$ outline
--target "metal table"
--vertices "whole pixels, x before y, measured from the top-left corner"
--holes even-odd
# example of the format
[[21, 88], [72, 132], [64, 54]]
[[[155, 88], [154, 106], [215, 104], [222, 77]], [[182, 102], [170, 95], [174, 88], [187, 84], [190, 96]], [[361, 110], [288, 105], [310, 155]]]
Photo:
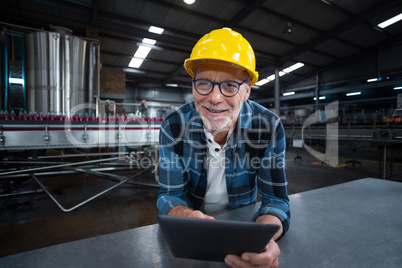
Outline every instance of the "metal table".
[[[368, 178], [296, 194], [290, 196], [292, 215], [290, 231], [278, 243], [281, 249], [280, 267], [402, 267], [402, 255], [399, 251], [402, 247], [402, 183]], [[157, 224], [148, 226], [101, 236], [76, 241], [0, 258], [0, 267], [146, 267], [227, 267], [224, 263], [179, 259], [172, 256]], [[255, 204], [249, 206], [227, 211], [214, 215], [217, 219], [226, 219], [249, 220], [260, 204]]]

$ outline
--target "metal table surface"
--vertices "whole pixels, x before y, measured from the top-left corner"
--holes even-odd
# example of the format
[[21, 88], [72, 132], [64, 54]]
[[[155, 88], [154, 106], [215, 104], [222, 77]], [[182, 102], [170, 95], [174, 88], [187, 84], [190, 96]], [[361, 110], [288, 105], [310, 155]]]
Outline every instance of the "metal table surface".
[[[290, 230], [278, 243], [281, 249], [280, 267], [402, 267], [402, 255], [400, 250], [402, 246], [402, 183], [368, 178], [337, 185], [296, 194], [290, 196], [292, 216]], [[174, 258], [171, 254], [159, 228], [157, 224], [62, 244], [4, 257], [0, 259], [0, 267], [146, 267], [227, 267], [224, 263], [200, 261]], [[216, 219], [249, 220], [260, 204], [255, 204], [248, 206], [215, 214]]]

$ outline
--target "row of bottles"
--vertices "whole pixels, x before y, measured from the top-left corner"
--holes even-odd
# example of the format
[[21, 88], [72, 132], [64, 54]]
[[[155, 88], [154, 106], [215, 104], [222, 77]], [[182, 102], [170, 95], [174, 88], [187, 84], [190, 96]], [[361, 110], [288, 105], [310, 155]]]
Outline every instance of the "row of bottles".
[[110, 113], [108, 114], [104, 113], [102, 116], [97, 117], [94, 112], [90, 115], [86, 112], [84, 116], [82, 113], [76, 113], [70, 117], [65, 114], [60, 114], [53, 112], [48, 113], [44, 116], [42, 112], [37, 113], [36, 111], [34, 112], [20, 111], [17, 115], [13, 110], [9, 113], [6, 111], [0, 111], [0, 120], [11, 120], [42, 121], [66, 121], [99, 122], [162, 122], [164, 118], [154, 117], [142, 117], [132, 115], [132, 114], [128, 116], [124, 114], [120, 115], [118, 113], [114, 114]]

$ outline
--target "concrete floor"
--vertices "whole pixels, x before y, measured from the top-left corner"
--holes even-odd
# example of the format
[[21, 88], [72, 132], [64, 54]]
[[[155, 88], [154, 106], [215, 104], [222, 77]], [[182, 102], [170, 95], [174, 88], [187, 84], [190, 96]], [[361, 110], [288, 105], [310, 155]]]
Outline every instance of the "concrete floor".
[[[32, 196], [0, 200], [0, 257], [48, 246], [129, 229], [156, 223], [156, 216], [158, 212], [156, 206], [157, 188], [140, 186], [133, 184], [125, 184], [69, 213], [63, 212], [43, 193]], [[360, 159], [363, 165], [354, 167], [342, 165], [336, 168], [324, 165], [305, 151], [301, 153], [302, 160], [294, 161], [296, 151], [287, 151], [287, 171], [289, 183], [289, 194], [293, 194], [358, 179], [369, 177], [380, 178], [378, 165], [377, 161]], [[115, 183], [109, 180], [98, 178], [91, 175], [61, 175], [63, 176], [41, 178], [46, 186], [54, 193], [61, 204], [68, 208], [109, 187]], [[138, 182], [155, 183], [154, 176], [151, 172], [147, 172], [133, 180]], [[402, 165], [395, 163], [392, 180], [402, 181]], [[36, 184], [31, 180], [26, 180], [20, 187], [32, 187]], [[340, 158], [341, 165], [351, 158]], [[131, 174], [137, 171], [131, 170]]]

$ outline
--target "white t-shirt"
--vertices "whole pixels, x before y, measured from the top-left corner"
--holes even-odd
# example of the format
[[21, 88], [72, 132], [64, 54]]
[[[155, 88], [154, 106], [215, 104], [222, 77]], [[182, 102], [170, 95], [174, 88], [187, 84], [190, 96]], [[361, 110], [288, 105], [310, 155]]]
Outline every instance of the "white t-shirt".
[[[207, 168], [207, 187], [205, 196], [202, 207], [201, 209], [207, 214], [228, 208], [229, 204], [227, 192], [225, 173], [225, 154], [226, 144], [222, 147], [214, 141], [212, 134], [204, 130], [206, 135], [208, 147]], [[229, 131], [228, 138], [229, 138], [232, 132], [233, 131]]]

